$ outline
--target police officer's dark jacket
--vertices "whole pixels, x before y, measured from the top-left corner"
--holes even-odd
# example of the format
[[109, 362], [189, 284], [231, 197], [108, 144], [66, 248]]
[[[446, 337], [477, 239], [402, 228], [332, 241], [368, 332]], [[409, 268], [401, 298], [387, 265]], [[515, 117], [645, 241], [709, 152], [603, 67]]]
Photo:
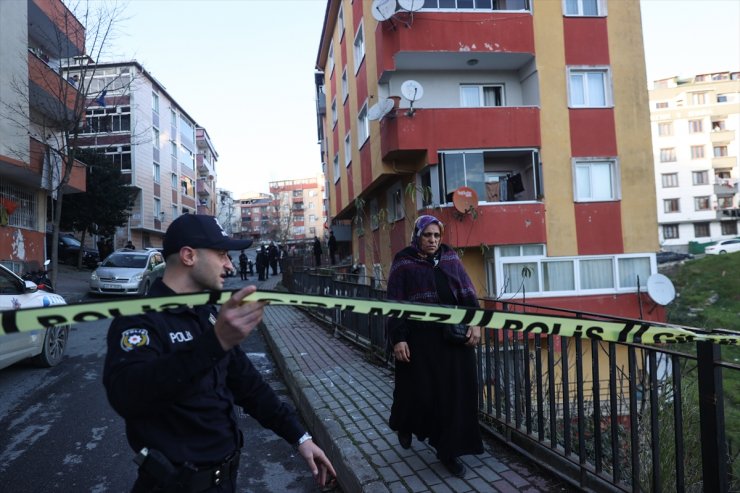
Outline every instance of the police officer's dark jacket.
[[[292, 408], [281, 401], [238, 346], [228, 351], [223, 350], [213, 330], [218, 312], [216, 306], [201, 306], [193, 309], [181, 308], [163, 312], [116, 318], [111, 324], [107, 339], [107, 352], [103, 379], [110, 405], [125, 419], [128, 441], [135, 452], [146, 446], [161, 451], [175, 464], [189, 462], [196, 465], [218, 464], [240, 447], [241, 437], [234, 404], [241, 406], [263, 426], [272, 430], [290, 443], [296, 443], [304, 432]], [[150, 296], [166, 296], [176, 294], [158, 279], [150, 290]]]

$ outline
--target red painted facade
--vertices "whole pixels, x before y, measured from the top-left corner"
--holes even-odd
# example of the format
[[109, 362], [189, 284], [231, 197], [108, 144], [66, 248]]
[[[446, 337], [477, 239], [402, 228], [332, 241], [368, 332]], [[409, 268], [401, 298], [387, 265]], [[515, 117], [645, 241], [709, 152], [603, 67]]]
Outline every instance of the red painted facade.
[[578, 255], [599, 255], [624, 253], [621, 223], [621, 206], [619, 202], [587, 202], [575, 204], [575, 210], [577, 230]]

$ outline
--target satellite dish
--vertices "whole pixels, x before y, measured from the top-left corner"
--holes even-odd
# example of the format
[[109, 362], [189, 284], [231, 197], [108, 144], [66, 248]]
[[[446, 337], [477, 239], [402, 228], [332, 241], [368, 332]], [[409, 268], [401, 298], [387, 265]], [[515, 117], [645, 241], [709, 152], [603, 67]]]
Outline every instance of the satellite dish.
[[469, 187], [460, 187], [454, 191], [453, 190], [452, 197], [453, 205], [458, 212], [465, 214], [470, 212], [478, 203], [478, 199], [477, 192], [473, 189]]
[[417, 12], [422, 8], [424, 4], [424, 0], [398, 0], [398, 3], [401, 9], [410, 12]]
[[656, 303], [660, 305], [666, 305], [670, 303], [674, 300], [676, 295], [675, 288], [669, 278], [662, 274], [657, 273], [650, 276], [647, 281], [647, 292], [651, 299]]
[[412, 102], [420, 100], [423, 96], [423, 89], [422, 85], [418, 82], [414, 80], [408, 80], [403, 82], [401, 86], [401, 94], [408, 100]]
[[393, 109], [395, 104], [393, 100], [388, 98], [375, 104], [368, 109], [368, 116], [369, 120], [380, 120]]
[[371, 8], [372, 14], [375, 19], [379, 22], [385, 21], [391, 18], [395, 14], [396, 10], [396, 0], [373, 0]]

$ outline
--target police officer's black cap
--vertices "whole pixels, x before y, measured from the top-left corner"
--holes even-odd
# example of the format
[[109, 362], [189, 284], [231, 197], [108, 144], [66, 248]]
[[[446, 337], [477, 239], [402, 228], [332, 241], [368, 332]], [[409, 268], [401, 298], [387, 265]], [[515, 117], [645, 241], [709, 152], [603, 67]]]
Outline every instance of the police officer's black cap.
[[205, 248], [219, 250], [239, 250], [248, 248], [252, 243], [252, 239], [232, 239], [223, 229], [214, 216], [197, 214], [183, 214], [173, 221], [167, 229], [163, 243], [163, 254], [166, 259], [170, 254], [179, 252], [181, 248], [187, 246], [193, 248]]

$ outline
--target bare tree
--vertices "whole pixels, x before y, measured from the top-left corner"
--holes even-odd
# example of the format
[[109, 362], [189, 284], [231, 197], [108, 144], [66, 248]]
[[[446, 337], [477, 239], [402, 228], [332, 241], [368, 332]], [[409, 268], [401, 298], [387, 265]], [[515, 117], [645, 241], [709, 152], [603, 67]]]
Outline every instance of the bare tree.
[[[54, 24], [34, 31], [34, 38], [29, 40], [29, 53], [18, 54], [29, 59], [29, 76], [21, 75], [13, 80], [11, 89], [17, 96], [12, 104], [5, 104], [3, 110], [12, 123], [39, 144], [31, 146], [30, 155], [27, 148], [14, 151], [24, 163], [43, 162], [42, 185], [50, 195], [52, 214], [52, 284], [56, 283], [58, 256], [57, 249], [64, 193], [70, 191], [70, 180], [84, 180], [85, 164], [78, 160], [78, 152], [81, 147], [80, 135], [89, 105], [104, 101], [106, 90], [91, 89], [96, 69], [95, 62], [102, 57], [113, 39], [117, 23], [123, 20], [124, 5], [113, 0], [91, 0], [67, 1], [66, 5], [61, 1], [44, 3], [45, 15]], [[77, 78], [67, 77], [70, 66], [74, 66]]]

